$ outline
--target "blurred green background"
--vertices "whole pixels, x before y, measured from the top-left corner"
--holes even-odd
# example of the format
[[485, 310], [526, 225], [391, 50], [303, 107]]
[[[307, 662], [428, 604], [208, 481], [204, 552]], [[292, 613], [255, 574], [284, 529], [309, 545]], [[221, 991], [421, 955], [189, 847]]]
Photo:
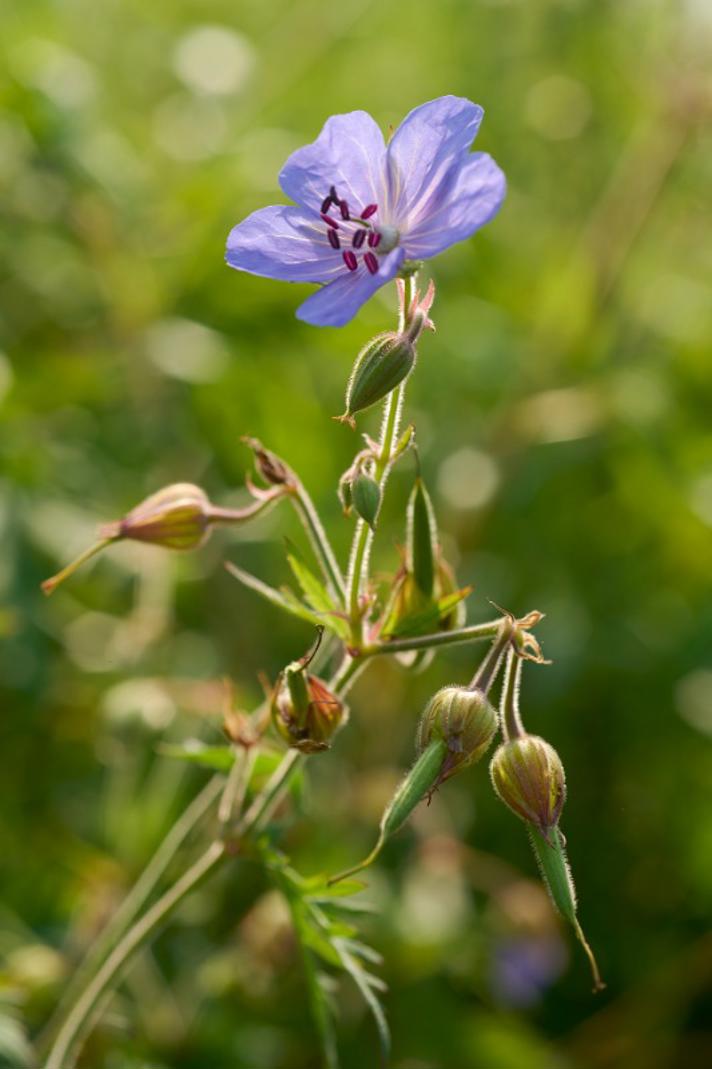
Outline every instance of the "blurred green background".
[[[278, 167], [335, 112], [365, 107], [387, 128], [418, 103], [446, 92], [470, 96], [487, 110], [477, 147], [492, 152], [509, 177], [509, 198], [493, 224], [427, 267], [437, 282], [436, 334], [424, 339], [405, 414], [416, 423], [424, 472], [438, 509], [444, 548], [461, 581], [475, 583], [468, 619], [489, 617], [488, 597], [518, 613], [537, 607], [548, 615], [537, 632], [553, 665], [525, 670], [525, 723], [555, 744], [568, 770], [569, 796], [563, 819], [586, 927], [609, 987], [594, 999], [584, 959], [541, 895], [524, 828], [492, 795], [484, 765], [453, 780], [390, 846], [368, 882], [381, 911], [367, 926], [369, 941], [383, 951], [397, 1069], [667, 1069], [712, 1065], [710, 1018], [712, 859], [709, 737], [712, 732], [712, 409], [709, 199], [712, 170], [709, 133], [712, 18], [706, 0], [376, 0], [231, 2], [224, 0], [32, 0], [4, 5], [0, 17], [0, 161], [2, 262], [0, 268], [0, 705], [2, 709], [0, 1065], [33, 1064], [23, 1035], [40, 1030], [77, 958], [206, 774], [155, 753], [161, 740], [219, 739], [220, 678], [233, 677], [241, 704], [260, 700], [259, 671], [273, 675], [311, 641], [309, 627], [282, 618], [223, 572], [226, 556], [275, 583], [287, 580], [281, 536], [304, 537], [284, 509], [234, 535], [221, 531], [199, 555], [175, 556], [144, 546], [117, 546], [46, 601], [38, 583], [92, 539], [94, 530], [170, 480], [199, 481], [219, 503], [241, 502], [249, 458], [238, 437], [254, 433], [296, 466], [325, 516], [343, 560], [351, 532], [333, 490], [359, 439], [329, 418], [340, 410], [351, 361], [365, 339], [394, 322], [395, 293], [383, 290], [345, 330], [310, 329], [292, 315], [309, 290], [236, 274], [222, 264], [227, 230], [254, 208], [279, 200]], [[281, 903], [256, 866], [240, 863], [193, 898], [131, 973], [82, 1061], [93, 1069], [314, 1069], [320, 1063], [296, 952]], [[480, 649], [457, 647], [416, 677], [387, 662], [375, 664], [352, 691], [352, 720], [329, 755], [313, 760], [305, 801], [281, 839], [304, 873], [354, 861], [370, 843], [385, 799], [410, 758], [417, 712], [439, 684], [469, 678]], [[342, 983], [340, 1039], [346, 1069], [376, 1065], [376, 1036], [356, 994]], [[394, 569], [413, 468], [408, 458], [393, 477], [378, 536], [377, 569]], [[370, 413], [359, 428], [375, 434], [379, 417]]]

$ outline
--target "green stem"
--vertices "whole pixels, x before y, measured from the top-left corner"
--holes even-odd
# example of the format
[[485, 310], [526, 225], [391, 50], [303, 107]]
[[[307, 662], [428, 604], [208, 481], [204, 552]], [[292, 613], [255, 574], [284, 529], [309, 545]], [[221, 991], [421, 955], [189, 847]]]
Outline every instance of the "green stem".
[[[368, 564], [373, 537], [373, 529], [360, 518], [356, 524], [350, 557], [348, 581], [348, 609], [352, 632], [352, 641], [355, 648], [361, 648], [363, 641], [363, 629], [360, 602], [368, 571]], [[394, 446], [397, 439], [407, 379], [385, 398], [378, 453], [374, 466], [373, 477], [379, 486], [381, 504], [389, 473]], [[401, 333], [407, 326], [407, 311], [412, 301], [415, 289], [415, 276], [408, 276], [405, 280], [405, 290], [399, 325]]]
[[219, 822], [224, 826], [228, 824], [234, 812], [241, 809], [254, 765], [256, 756], [256, 747], [234, 747], [235, 753], [235, 759], [228, 775], [228, 780], [222, 795], [218, 812]]
[[75, 1049], [87, 1023], [91, 1018], [107, 992], [121, 974], [132, 956], [162, 924], [172, 912], [227, 856], [225, 844], [214, 841], [200, 858], [169, 888], [134, 926], [114, 949], [76, 1003], [67, 1017], [52, 1047], [45, 1065], [45, 1069], [71, 1069], [75, 1062]]
[[296, 510], [309, 537], [314, 552], [331, 593], [341, 604], [345, 604], [346, 596], [344, 580], [332, 548], [318, 514], [310, 496], [300, 481], [298, 481], [291, 499]]
[[513, 647], [508, 652], [503, 686], [500, 703], [500, 724], [503, 737], [506, 742], [522, 737], [526, 733], [521, 718], [519, 707], [519, 697], [522, 669], [522, 659]]
[[182, 844], [207, 813], [217, 798], [224, 785], [223, 776], [214, 775], [178, 818], [161, 843], [146, 867], [106, 927], [94, 943], [64, 991], [63, 996], [38, 1043], [40, 1050], [47, 1046], [66, 1007], [78, 995], [87, 979], [100, 965], [138, 914], [154, 890]]
[[304, 763], [305, 756], [296, 750], [290, 749], [286, 753], [267, 784], [256, 798], [237, 825], [234, 831], [234, 839], [240, 839], [259, 830], [267, 822], [282, 798], [285, 789], [296, 770]]
[[365, 647], [361, 652], [362, 658], [385, 654], [392, 654], [417, 650], [425, 650], [443, 646], [495, 638], [500, 630], [502, 620], [498, 619], [480, 624], [465, 627], [426, 635], [385, 641], [369, 647]]

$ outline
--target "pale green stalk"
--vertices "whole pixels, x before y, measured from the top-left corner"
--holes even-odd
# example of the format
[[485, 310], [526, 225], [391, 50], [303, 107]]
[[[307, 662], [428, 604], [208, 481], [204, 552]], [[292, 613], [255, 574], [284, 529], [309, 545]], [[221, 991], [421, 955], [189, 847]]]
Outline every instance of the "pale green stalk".
[[343, 576], [325, 531], [315, 507], [309, 495], [301, 482], [297, 481], [294, 492], [291, 497], [292, 502], [308, 535], [314, 552], [331, 593], [341, 605], [345, 603], [346, 595]]
[[422, 650], [462, 643], [490, 639], [496, 637], [503, 621], [499, 619], [483, 623], [431, 634], [383, 641], [371, 646], [364, 647], [361, 653], [361, 658], [368, 658], [372, 656]]
[[63, 995], [38, 1044], [41, 1049], [45, 1046], [65, 1008], [77, 995], [88, 978], [99, 966], [138, 914], [156, 887], [178, 850], [203, 818], [217, 798], [224, 785], [223, 776], [214, 775], [178, 818], [161, 843], [145, 868], [107, 925], [92, 946], [65, 989]]
[[[359, 519], [356, 524], [350, 557], [348, 579], [348, 608], [352, 629], [352, 638], [355, 648], [360, 648], [363, 641], [363, 631], [360, 599], [364, 589], [368, 571], [368, 563], [373, 537], [373, 530], [364, 520]], [[407, 377], [397, 389], [391, 392], [385, 399], [378, 454], [374, 465], [373, 477], [378, 484], [382, 501], [389, 473], [394, 446], [397, 441]], [[408, 276], [405, 280], [405, 290], [399, 328], [402, 332], [407, 325], [407, 311], [412, 301], [415, 289], [415, 276]]]

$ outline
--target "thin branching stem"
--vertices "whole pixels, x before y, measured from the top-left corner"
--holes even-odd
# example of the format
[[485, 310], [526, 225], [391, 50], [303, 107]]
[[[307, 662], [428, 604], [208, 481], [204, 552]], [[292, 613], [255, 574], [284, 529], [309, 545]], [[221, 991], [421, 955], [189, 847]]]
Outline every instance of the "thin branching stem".
[[300, 518], [310, 540], [314, 552], [332, 596], [336, 598], [339, 604], [344, 604], [346, 599], [344, 579], [325, 530], [312, 500], [302, 483], [298, 481], [290, 498]]

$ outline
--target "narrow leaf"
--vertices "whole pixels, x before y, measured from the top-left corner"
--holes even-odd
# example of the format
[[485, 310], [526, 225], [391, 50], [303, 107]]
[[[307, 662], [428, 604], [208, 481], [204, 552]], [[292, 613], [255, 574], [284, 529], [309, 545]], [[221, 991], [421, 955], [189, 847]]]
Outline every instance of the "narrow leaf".
[[428, 597], [432, 596], [434, 588], [437, 547], [437, 530], [432, 503], [422, 480], [419, 476], [415, 482], [408, 505], [407, 514], [407, 546], [409, 570], [412, 572], [417, 588]]
[[287, 589], [278, 590], [270, 586], [231, 562], [226, 562], [225, 566], [227, 571], [246, 586], [256, 592], [266, 600], [292, 615], [307, 621], [316, 626], [323, 622], [319, 616], [300, 601], [292, 592]]

